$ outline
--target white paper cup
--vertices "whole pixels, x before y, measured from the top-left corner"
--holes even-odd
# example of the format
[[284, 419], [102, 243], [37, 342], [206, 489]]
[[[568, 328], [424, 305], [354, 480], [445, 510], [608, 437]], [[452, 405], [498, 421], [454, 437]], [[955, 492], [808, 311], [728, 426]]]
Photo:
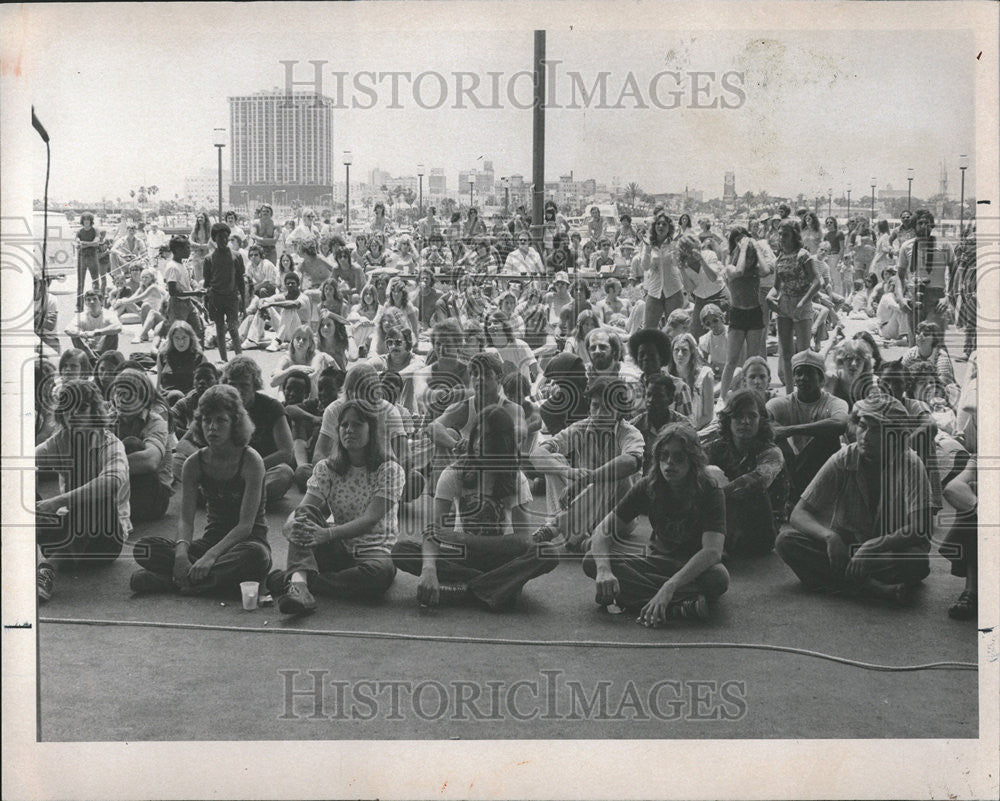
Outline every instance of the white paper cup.
[[240, 583], [242, 598], [242, 603], [244, 610], [253, 610], [257, 608], [258, 604], [259, 586], [259, 582], [249, 581]]

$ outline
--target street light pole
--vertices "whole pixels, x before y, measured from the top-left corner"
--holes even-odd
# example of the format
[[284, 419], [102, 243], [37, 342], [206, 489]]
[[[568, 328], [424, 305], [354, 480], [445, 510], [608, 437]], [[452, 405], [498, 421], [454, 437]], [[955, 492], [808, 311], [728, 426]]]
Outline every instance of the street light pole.
[[504, 211], [505, 217], [509, 212], [509, 178], [505, 177], [501, 179], [502, 181], [504, 189]]
[[832, 215], [832, 188], [828, 188], [828, 217]]
[[222, 150], [225, 146], [224, 138], [225, 136], [225, 128], [215, 128], [215, 144], [218, 154], [218, 218], [221, 222], [223, 218], [223, 200], [222, 177]]
[[873, 176], [870, 183], [871, 189], [871, 224], [874, 229], [875, 215], [875, 190], [877, 185], [876, 178]]
[[959, 240], [961, 244], [964, 234], [964, 190], [966, 169], [968, 168], [969, 160], [967, 155], [963, 154], [959, 156], [959, 163], [961, 174], [960, 214]]
[[851, 196], [852, 188], [852, 184], [848, 183], [846, 188], [847, 204], [847, 218], [848, 224], [850, 221]]
[[345, 204], [345, 215], [346, 233], [350, 234], [350, 183], [349, 179], [350, 171], [350, 167], [353, 159], [351, 151], [344, 151], [343, 156], [343, 162], [346, 172], [345, 179], [346, 183]]
[[470, 202], [470, 210], [473, 206], [473, 198], [474, 184], [474, 180], [469, 180]]
[[912, 182], [914, 178], [915, 172], [913, 168], [908, 168], [907, 172], [908, 188], [907, 207], [907, 211], [911, 211], [912, 186]]
[[419, 184], [419, 217], [422, 218], [423, 216], [422, 185], [423, 187], [424, 165], [422, 164], [417, 164]]

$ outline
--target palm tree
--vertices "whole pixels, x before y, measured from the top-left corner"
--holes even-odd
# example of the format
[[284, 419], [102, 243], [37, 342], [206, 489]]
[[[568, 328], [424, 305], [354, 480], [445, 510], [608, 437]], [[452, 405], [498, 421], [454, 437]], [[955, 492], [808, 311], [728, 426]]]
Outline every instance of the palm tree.
[[625, 190], [626, 196], [630, 198], [630, 207], [634, 213], [635, 208], [635, 201], [641, 190], [638, 184], [633, 181], [626, 186]]

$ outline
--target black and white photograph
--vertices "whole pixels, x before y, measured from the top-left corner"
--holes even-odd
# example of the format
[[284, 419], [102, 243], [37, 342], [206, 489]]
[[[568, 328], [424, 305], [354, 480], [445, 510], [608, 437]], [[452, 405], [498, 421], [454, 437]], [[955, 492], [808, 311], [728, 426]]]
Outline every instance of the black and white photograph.
[[0, 7], [2, 209], [4, 798], [997, 798], [998, 704], [997, 415], [998, 371], [998, 8], [994, 3], [373, 2], [357, 3], [30, 3]]

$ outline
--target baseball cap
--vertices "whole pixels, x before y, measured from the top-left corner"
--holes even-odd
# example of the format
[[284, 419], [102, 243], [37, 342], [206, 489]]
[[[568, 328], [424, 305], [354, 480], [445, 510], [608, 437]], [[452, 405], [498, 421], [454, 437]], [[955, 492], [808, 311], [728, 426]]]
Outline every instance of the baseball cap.
[[803, 365], [812, 367], [825, 375], [825, 361], [818, 353], [807, 349], [793, 355], [791, 362], [793, 372], [799, 366]]
[[852, 410], [852, 415], [858, 417], [864, 417], [883, 423], [909, 420], [909, 415], [901, 403], [890, 395], [884, 394], [879, 394], [857, 401]]

